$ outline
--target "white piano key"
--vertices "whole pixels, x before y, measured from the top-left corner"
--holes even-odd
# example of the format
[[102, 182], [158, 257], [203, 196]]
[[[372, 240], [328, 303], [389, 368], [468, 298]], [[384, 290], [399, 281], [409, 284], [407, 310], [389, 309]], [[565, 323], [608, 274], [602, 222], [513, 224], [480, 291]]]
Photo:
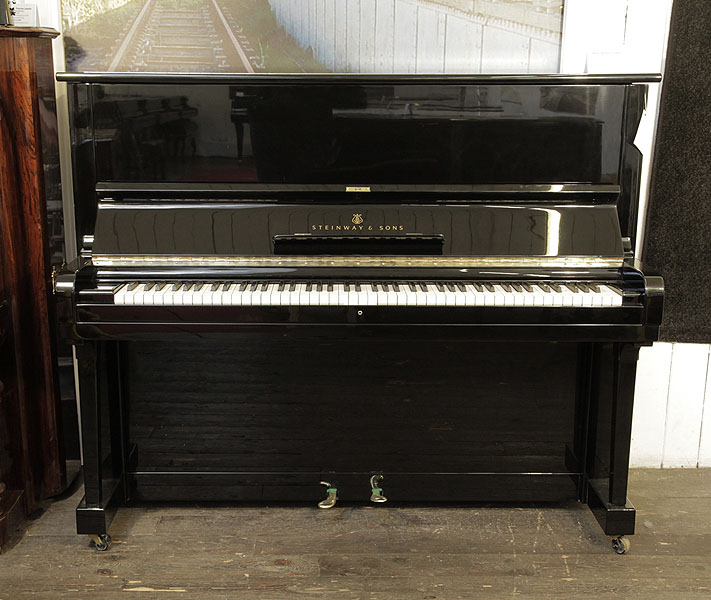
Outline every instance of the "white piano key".
[[407, 302], [407, 299], [403, 284], [399, 284], [398, 289], [393, 291], [394, 297], [394, 306], [406, 306]]
[[569, 306], [582, 307], [614, 307], [623, 305], [622, 293], [614, 286], [605, 284], [576, 284], [573, 291], [564, 284], [555, 284], [559, 291], [542, 282], [518, 284], [521, 289], [517, 290], [507, 283], [488, 284], [494, 291], [479, 283], [463, 283], [463, 289], [451, 282], [404, 282], [359, 284], [360, 291], [356, 291], [356, 283], [331, 283], [329, 291], [329, 282], [312, 282], [310, 291], [306, 291], [307, 284], [282, 282], [260, 283], [236, 281], [232, 283], [196, 282], [168, 282], [146, 283], [130, 282], [113, 287], [114, 304], [169, 306], [191, 305], [196, 306], [242, 305], [285, 306], [484, 306], [551, 307]]
[[298, 299], [298, 306], [311, 306], [311, 290], [307, 290], [307, 283], [299, 283], [296, 288], [296, 292]]
[[351, 284], [348, 291], [348, 302], [349, 306], [357, 306], [359, 303], [359, 293], [355, 290], [355, 285]]
[[622, 306], [623, 300], [621, 293], [617, 289], [607, 285], [601, 285], [600, 287], [602, 291], [604, 300], [604, 306]]
[[332, 306], [338, 304], [338, 296], [337, 292], [334, 293], [332, 285], [332, 291], [328, 291], [328, 283], [324, 283], [322, 287], [322, 291], [320, 293], [320, 304], [323, 306]]
[[388, 306], [388, 292], [384, 291], [383, 286], [379, 284], [375, 293], [377, 305], [380, 306]]
[[121, 305], [127, 304], [125, 299], [128, 288], [128, 284], [123, 284], [114, 290], [113, 295], [114, 304]]

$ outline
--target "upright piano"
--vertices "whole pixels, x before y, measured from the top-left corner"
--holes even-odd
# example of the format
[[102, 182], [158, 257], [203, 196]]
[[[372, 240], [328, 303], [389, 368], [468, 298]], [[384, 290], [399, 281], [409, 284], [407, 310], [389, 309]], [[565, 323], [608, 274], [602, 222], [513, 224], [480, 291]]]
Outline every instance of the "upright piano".
[[[77, 533], [90, 535], [99, 549], [108, 548], [109, 505], [131, 501], [299, 501], [328, 509], [340, 502], [544, 502], [576, 499], [589, 505], [617, 552], [626, 552], [636, 513], [626, 496], [636, 363], [639, 348], [657, 339], [663, 303], [663, 280], [641, 270], [635, 254], [641, 155], [634, 143], [649, 84], [658, 76], [253, 76], [66, 73], [71, 102], [80, 258], [56, 279], [66, 333], [76, 345], [81, 403], [85, 496], [77, 510]], [[136, 145], [132, 112], [115, 120], [109, 137], [101, 125], [106, 106], [180, 106], [180, 114], [153, 132], [150, 146]], [[194, 141], [175, 152], [174, 131], [189, 131]]]

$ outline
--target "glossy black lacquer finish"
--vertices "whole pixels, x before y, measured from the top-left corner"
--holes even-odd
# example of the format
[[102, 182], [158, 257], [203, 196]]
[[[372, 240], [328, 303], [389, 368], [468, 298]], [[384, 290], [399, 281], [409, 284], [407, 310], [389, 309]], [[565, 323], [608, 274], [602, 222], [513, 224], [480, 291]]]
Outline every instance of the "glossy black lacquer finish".
[[622, 260], [623, 250], [615, 205], [556, 205], [553, 201], [520, 205], [514, 195], [493, 205], [481, 204], [447, 205], [444, 197], [442, 203], [342, 205], [325, 203], [293, 205], [282, 203], [231, 201], [216, 202], [183, 200], [143, 202], [103, 202], [99, 204], [92, 253], [94, 257], [208, 256], [214, 258], [240, 256], [321, 255], [345, 256], [436, 255], [455, 257], [601, 257]]
[[451, 186], [477, 184], [619, 184], [624, 177], [621, 218], [626, 236], [635, 234], [626, 214], [634, 212], [639, 166], [630, 156], [638, 154], [632, 143], [647, 87], [633, 83], [645, 77], [567, 78], [348, 78], [235, 78], [231, 84], [223, 78], [99, 76], [76, 74], [69, 76], [75, 163], [81, 165], [75, 176], [79, 236], [92, 233], [95, 207], [94, 185], [99, 181], [190, 182], [224, 182], [290, 186], [334, 185], [340, 192], [334, 200], [347, 203], [358, 201], [358, 193], [343, 194], [345, 188], [428, 185], [444, 191]]
[[[608, 535], [634, 532], [634, 510], [625, 498], [637, 349], [657, 338], [663, 294], [662, 282], [632, 266], [625, 250], [633, 244], [639, 158], [632, 144], [646, 88], [636, 79], [514, 78], [244, 78], [72, 75], [70, 82], [79, 230], [92, 236], [71, 276], [60, 280], [71, 316], [66, 326], [78, 346], [87, 492], [76, 518], [81, 533], [105, 533], [111, 500], [322, 500], [324, 479], [339, 489], [340, 500], [368, 502], [371, 475], [380, 473], [388, 501], [548, 501], [575, 497], [590, 504]], [[529, 281], [609, 283], [625, 294], [618, 308], [245, 306], [127, 306], [114, 304], [112, 288], [126, 282], [186, 281]], [[474, 261], [469, 264], [425, 262], [449, 259]], [[351, 258], [369, 260], [364, 266], [342, 261]]]

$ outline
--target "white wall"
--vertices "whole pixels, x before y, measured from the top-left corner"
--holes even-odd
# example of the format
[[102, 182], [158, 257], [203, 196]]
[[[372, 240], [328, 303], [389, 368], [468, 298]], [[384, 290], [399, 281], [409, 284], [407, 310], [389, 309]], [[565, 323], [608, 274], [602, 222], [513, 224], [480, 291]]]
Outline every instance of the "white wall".
[[[559, 37], [556, 31], [491, 15], [484, 16], [475, 10], [465, 10], [451, 2], [441, 3], [419, 0], [269, 0], [278, 22], [304, 48], [311, 48], [317, 59], [335, 72], [394, 73], [526, 73], [557, 72], [559, 64]], [[539, 19], [551, 21], [550, 17], [542, 14]], [[499, 4], [498, 9], [506, 9], [506, 4]], [[515, 6], [513, 14], [521, 9]], [[488, 8], [478, 5], [483, 11]]]
[[711, 368], [709, 364], [711, 346], [707, 344], [685, 344], [657, 343], [650, 347], [641, 349], [636, 388], [632, 436], [631, 465], [642, 467], [711, 467]]

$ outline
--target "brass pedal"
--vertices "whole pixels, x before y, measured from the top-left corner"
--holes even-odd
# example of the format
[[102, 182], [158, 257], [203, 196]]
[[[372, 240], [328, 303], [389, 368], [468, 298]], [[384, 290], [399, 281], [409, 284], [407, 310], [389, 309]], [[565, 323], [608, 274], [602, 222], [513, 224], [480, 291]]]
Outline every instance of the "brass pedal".
[[370, 501], [376, 503], [382, 503], [387, 502], [387, 498], [382, 495], [382, 488], [378, 486], [384, 478], [383, 476], [378, 474], [371, 477], [370, 481], [371, 489], [371, 494]]
[[326, 486], [327, 497], [325, 499], [318, 503], [318, 507], [322, 509], [329, 509], [335, 506], [337, 502], [337, 488], [333, 487], [330, 482], [321, 481], [320, 484]]

